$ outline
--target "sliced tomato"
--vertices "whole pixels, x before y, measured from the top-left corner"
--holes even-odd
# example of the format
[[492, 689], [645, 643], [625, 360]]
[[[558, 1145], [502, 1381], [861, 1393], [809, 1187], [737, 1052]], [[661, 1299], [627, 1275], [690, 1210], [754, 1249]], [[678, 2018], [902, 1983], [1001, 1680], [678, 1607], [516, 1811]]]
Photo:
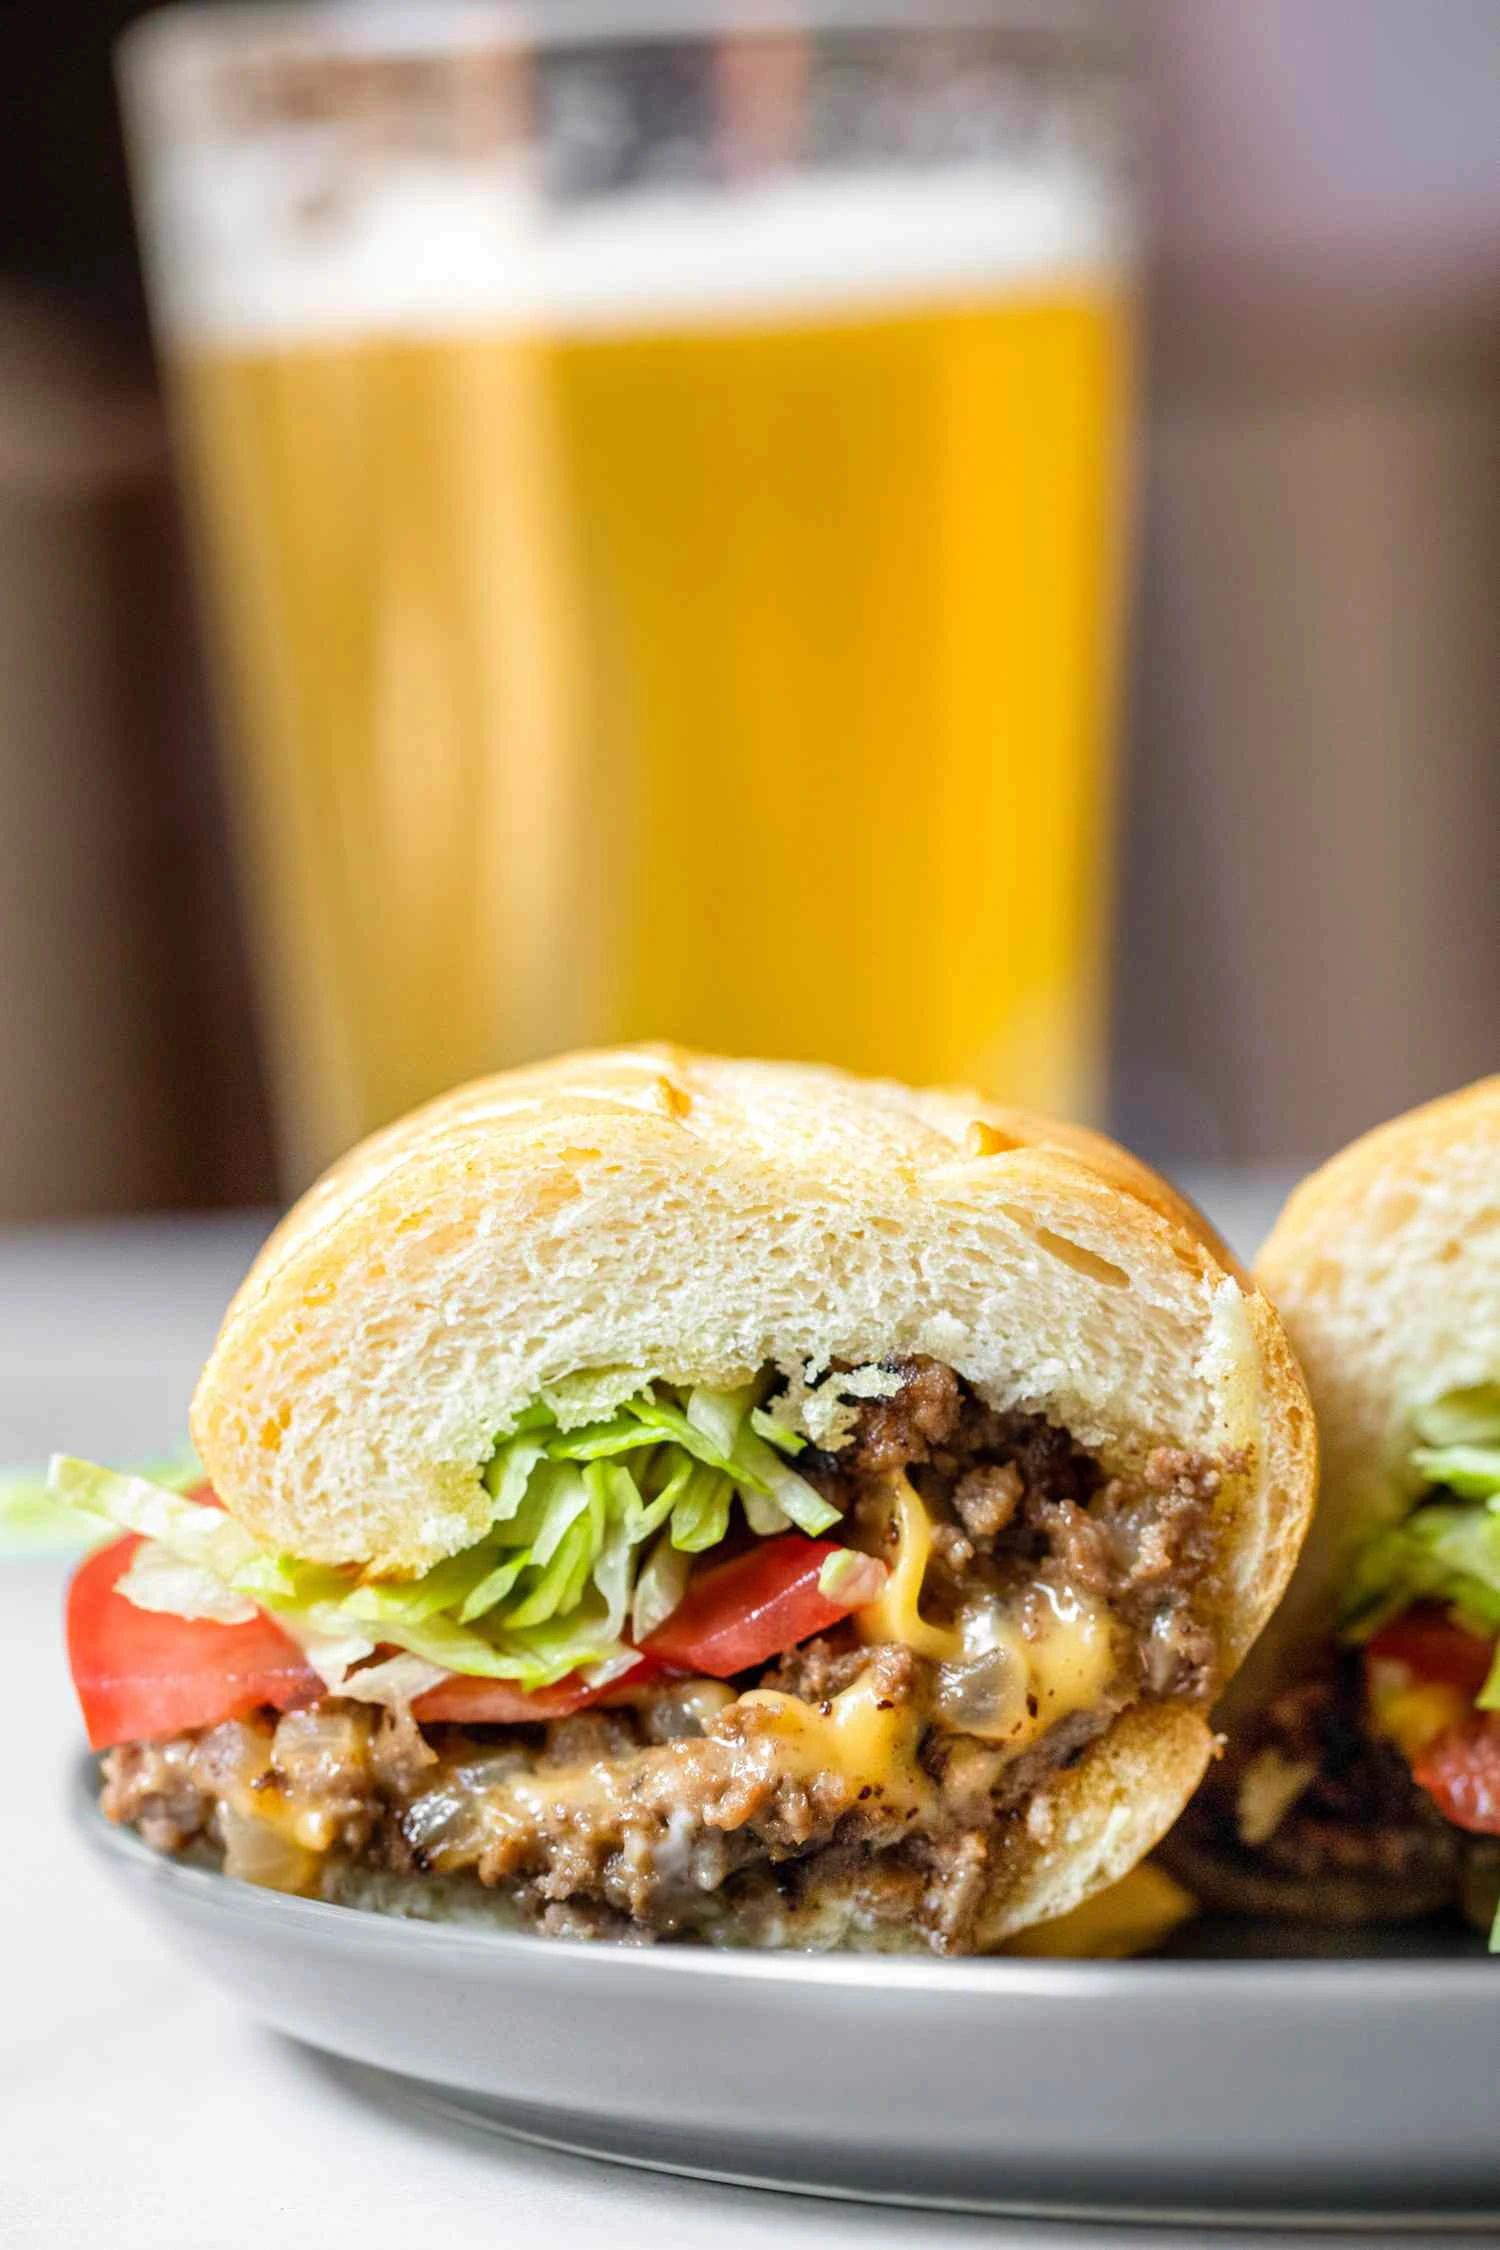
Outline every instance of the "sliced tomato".
[[645, 1652], [674, 1667], [723, 1679], [762, 1663], [837, 1622], [875, 1597], [884, 1581], [883, 1568], [871, 1558], [869, 1574], [855, 1572], [843, 1598], [830, 1598], [820, 1590], [819, 1580], [825, 1562], [840, 1549], [833, 1544], [792, 1532], [760, 1540], [732, 1559], [701, 1571], [693, 1578], [681, 1603], [641, 1645]]
[[268, 1705], [281, 1709], [315, 1699], [324, 1689], [297, 1645], [265, 1614], [235, 1626], [141, 1610], [115, 1590], [141, 1542], [128, 1534], [88, 1558], [73, 1578], [67, 1601], [68, 1657], [92, 1749], [102, 1749], [122, 1742], [159, 1739]]
[[[92, 1748], [159, 1739], [267, 1706], [283, 1709], [316, 1700], [326, 1689], [291, 1637], [266, 1613], [236, 1626], [140, 1610], [116, 1589], [142, 1541], [128, 1534], [88, 1559], [74, 1577], [67, 1601], [69, 1661]], [[837, 1546], [792, 1532], [762, 1541], [730, 1560], [699, 1572], [675, 1613], [644, 1642], [640, 1663], [605, 1687], [590, 1687], [576, 1676], [529, 1694], [508, 1683], [452, 1674], [414, 1702], [419, 1720], [468, 1724], [537, 1724], [620, 1698], [665, 1668], [726, 1678], [764, 1662], [838, 1621], [877, 1595], [885, 1573], [877, 1562], [853, 1573], [838, 1599], [820, 1591], [819, 1575]], [[191, 1495], [212, 1506], [219, 1503], [206, 1484]]]
[[1366, 1647], [1367, 1659], [1404, 1664], [1420, 1681], [1455, 1686], [1471, 1698], [1477, 1695], [1489, 1672], [1494, 1656], [1493, 1642], [1464, 1628], [1438, 1603], [1419, 1603], [1395, 1617], [1372, 1636]]
[[[67, 1598], [68, 1657], [92, 1749], [100, 1750], [123, 1742], [162, 1739], [267, 1706], [283, 1709], [315, 1700], [327, 1691], [295, 1643], [268, 1614], [234, 1626], [140, 1610], [116, 1589], [142, 1541], [128, 1534], [91, 1556], [75, 1575]], [[509, 1683], [452, 1675], [415, 1702], [413, 1711], [422, 1720], [478, 1724], [540, 1723], [621, 1695], [661, 1669], [644, 1657], [628, 1672], [603, 1687], [587, 1686], [575, 1676], [529, 1695]], [[204, 1485], [191, 1496], [216, 1505], [211, 1488]]]
[[1476, 1711], [1459, 1724], [1448, 1728], [1424, 1749], [1413, 1765], [1413, 1776], [1448, 1820], [1467, 1831], [1500, 1836], [1500, 1714]]
[[603, 1687], [589, 1687], [575, 1674], [546, 1688], [525, 1692], [506, 1682], [453, 1674], [413, 1701], [413, 1714], [421, 1721], [467, 1724], [515, 1724], [538, 1723], [564, 1717], [586, 1707], [616, 1699], [661, 1671], [659, 1663], [644, 1657], [634, 1667]]

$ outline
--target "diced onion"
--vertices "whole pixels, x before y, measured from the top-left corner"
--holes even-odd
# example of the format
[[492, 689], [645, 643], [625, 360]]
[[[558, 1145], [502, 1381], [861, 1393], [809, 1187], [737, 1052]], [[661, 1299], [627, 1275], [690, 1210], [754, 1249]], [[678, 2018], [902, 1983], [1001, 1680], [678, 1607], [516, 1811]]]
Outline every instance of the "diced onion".
[[370, 1721], [362, 1714], [318, 1704], [306, 1709], [284, 1713], [277, 1722], [272, 1749], [272, 1761], [292, 1792], [345, 1778], [351, 1768], [363, 1765], [367, 1751]]
[[997, 1646], [962, 1662], [945, 1664], [941, 1669], [938, 1702], [944, 1724], [955, 1731], [992, 1739], [1006, 1739], [1020, 1728], [1026, 1717], [1024, 1672], [1010, 1652]]
[[373, 1665], [349, 1672], [343, 1680], [338, 1692], [342, 1697], [408, 1711], [414, 1699], [452, 1676], [442, 1667], [410, 1654], [400, 1654]]
[[317, 1866], [316, 1858], [269, 1823], [243, 1814], [226, 1803], [220, 1813], [225, 1848], [224, 1871], [228, 1875], [272, 1889], [294, 1893], [308, 1890]]

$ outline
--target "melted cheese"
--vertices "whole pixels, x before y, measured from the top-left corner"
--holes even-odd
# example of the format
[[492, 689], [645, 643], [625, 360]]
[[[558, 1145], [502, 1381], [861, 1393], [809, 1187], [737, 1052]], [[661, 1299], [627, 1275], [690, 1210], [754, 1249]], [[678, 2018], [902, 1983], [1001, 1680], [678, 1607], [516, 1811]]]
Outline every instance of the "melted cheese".
[[1032, 1606], [1037, 1615], [1031, 1636], [1018, 1642], [1030, 1670], [1031, 1694], [1038, 1706], [1032, 1721], [1038, 1734], [1061, 1717], [1100, 1702], [1118, 1665], [1114, 1629], [1107, 1612], [1074, 1594], [1038, 1584]]
[[[938, 1722], [1004, 1745], [1013, 1754], [1029, 1746], [1061, 1718], [1098, 1704], [1107, 1692], [1119, 1660], [1115, 1628], [1107, 1610], [1038, 1581], [1024, 1598], [1025, 1624], [1013, 1603], [976, 1603], [955, 1626], [938, 1626], [921, 1614], [920, 1599], [932, 1548], [932, 1526], [926, 1507], [904, 1474], [890, 1481], [890, 1520], [898, 1536], [883, 1595], [858, 1613], [858, 1627], [865, 1642], [901, 1644], [954, 1670], [939, 1698]], [[987, 1685], [987, 1707], [980, 1717], [962, 1715], [964, 1677], [956, 1668], [975, 1665], [992, 1658], [995, 1677]]]
[[1414, 1680], [1406, 1665], [1373, 1661], [1369, 1665], [1368, 1709], [1371, 1733], [1392, 1742], [1410, 1762], [1416, 1759], [1436, 1736], [1465, 1719], [1472, 1708], [1470, 1698], [1453, 1684]]
[[[563, 1815], [629, 1826], [632, 1818], [660, 1805], [685, 1787], [684, 1768], [697, 1767], [714, 1795], [735, 1776], [837, 1785], [849, 1808], [863, 1804], [870, 1813], [905, 1820], [937, 1811], [937, 1791], [917, 1758], [927, 1718], [923, 1704], [888, 1697], [877, 1677], [867, 1674], [821, 1706], [779, 1691], [752, 1689], [728, 1706], [743, 1720], [737, 1731], [648, 1748], [625, 1758], [511, 1774], [487, 1796], [482, 1817], [490, 1840], [524, 1836]], [[444, 1863], [444, 1846], [435, 1840], [428, 1848], [435, 1865]]]
[[859, 1631], [866, 1642], [902, 1645], [921, 1655], [944, 1661], [955, 1660], [965, 1654], [961, 1633], [932, 1625], [921, 1615], [919, 1602], [932, 1545], [931, 1522], [922, 1500], [903, 1474], [890, 1481], [891, 1521], [897, 1531], [897, 1553], [881, 1597], [857, 1612]]
[[879, 1680], [866, 1673], [824, 1706], [815, 1706], [793, 1696], [766, 1689], [751, 1690], [739, 1699], [738, 1710], [758, 1713], [756, 1735], [769, 1735], [774, 1745], [778, 1770], [806, 1783], [832, 1775], [843, 1782], [852, 1800], [860, 1801], [862, 1790], [870, 1791], [870, 1809], [902, 1817], [933, 1809], [936, 1790], [917, 1757], [926, 1718], [914, 1702], [897, 1703], [883, 1693]]
[[983, 1654], [973, 1662], [994, 1661], [1000, 1669], [999, 1691], [992, 1694], [990, 1712], [977, 1717], [964, 1707], [969, 1667], [947, 1671], [939, 1690], [938, 1717], [952, 1728], [1002, 1745], [1010, 1756], [1030, 1747], [1057, 1722], [1075, 1712], [1093, 1708], [1104, 1699], [1118, 1665], [1115, 1627], [1107, 1611], [1038, 1581], [1029, 1591], [1025, 1624], [1010, 1610], [986, 1609], [971, 1620], [970, 1645], [983, 1633]]
[[545, 1765], [532, 1772], [508, 1776], [495, 1793], [494, 1802], [507, 1810], [516, 1809], [529, 1820], [541, 1824], [562, 1808], [606, 1812], [623, 1805], [627, 1793], [621, 1779], [640, 1766], [644, 1753], [637, 1753], [615, 1765], [603, 1760], [595, 1763], [560, 1766]]

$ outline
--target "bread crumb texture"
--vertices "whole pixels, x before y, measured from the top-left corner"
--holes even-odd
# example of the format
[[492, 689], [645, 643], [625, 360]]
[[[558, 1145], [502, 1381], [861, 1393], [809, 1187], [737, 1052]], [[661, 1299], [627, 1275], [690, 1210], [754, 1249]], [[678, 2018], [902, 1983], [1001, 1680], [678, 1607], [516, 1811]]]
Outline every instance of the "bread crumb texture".
[[893, 1355], [927, 1353], [952, 1365], [994, 1406], [1048, 1414], [1113, 1465], [1162, 1444], [1248, 1452], [1249, 1469], [1225, 1484], [1224, 1633], [1233, 1652], [1250, 1636], [1289, 1565], [1306, 1511], [1311, 1449], [1300, 1383], [1276, 1321], [1198, 1215], [1166, 1183], [1102, 1137], [1003, 1108], [968, 1090], [918, 1091], [819, 1069], [643, 1048], [573, 1055], [462, 1088], [360, 1145], [305, 1196], [270, 1239], [231, 1305], [193, 1406], [194, 1438], [226, 1504], [262, 1537], [307, 1558], [409, 1572], [471, 1541], [486, 1524], [481, 1468], [517, 1413], [540, 1393], [574, 1421], [602, 1412], [647, 1379], [731, 1386], [771, 1363], [787, 1373], [809, 1434], [829, 1440], [809, 1379], [836, 1361], [865, 1368]]

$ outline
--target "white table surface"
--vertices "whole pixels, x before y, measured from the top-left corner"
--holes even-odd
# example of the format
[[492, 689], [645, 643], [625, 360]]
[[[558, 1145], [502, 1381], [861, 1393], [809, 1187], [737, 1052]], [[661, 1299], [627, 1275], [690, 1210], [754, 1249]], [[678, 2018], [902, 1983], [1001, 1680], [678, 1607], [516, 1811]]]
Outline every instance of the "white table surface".
[[[187, 1972], [114, 1893], [71, 1831], [64, 1804], [68, 1770], [80, 1739], [57, 1626], [65, 1564], [52, 1558], [0, 1564], [0, 1631], [6, 1715], [6, 1786], [0, 1797], [0, 2245], [19, 2250], [377, 2250], [413, 2243], [448, 2250], [774, 2250], [806, 2243], [838, 2250], [920, 2244], [1049, 2250], [1073, 2242], [1140, 2250], [1155, 2230], [1059, 2226], [879, 2209], [668, 2179], [422, 2122], [293, 2044], [263, 2030]], [[40, 1457], [53, 1445], [121, 1461], [157, 1453], [181, 1432], [191, 1385], [223, 1306], [265, 1223], [237, 1218], [0, 1233], [0, 1461]], [[1240, 1248], [1250, 1248], [1273, 1202], [1263, 1185], [1205, 1182], [1204, 1198]], [[1285, 2237], [1240, 2233], [1215, 2239], [1269, 2245]]]

